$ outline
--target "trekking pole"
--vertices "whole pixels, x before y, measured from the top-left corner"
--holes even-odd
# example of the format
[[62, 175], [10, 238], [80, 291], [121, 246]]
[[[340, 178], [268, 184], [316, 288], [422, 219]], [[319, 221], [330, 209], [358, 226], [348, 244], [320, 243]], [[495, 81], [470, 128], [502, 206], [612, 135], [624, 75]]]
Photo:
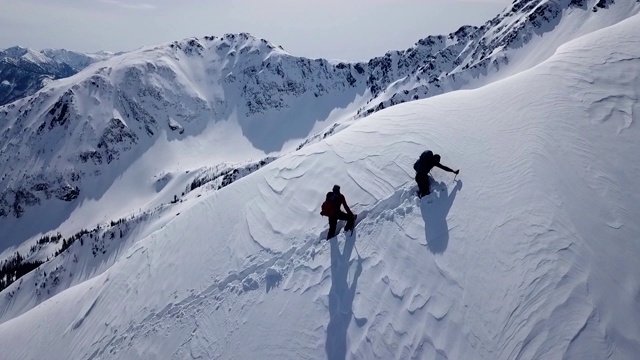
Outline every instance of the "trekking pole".
[[360, 260], [361, 258], [361, 257], [358, 251], [356, 246], [355, 245], [354, 243], [354, 250], [355, 250], [357, 255]]

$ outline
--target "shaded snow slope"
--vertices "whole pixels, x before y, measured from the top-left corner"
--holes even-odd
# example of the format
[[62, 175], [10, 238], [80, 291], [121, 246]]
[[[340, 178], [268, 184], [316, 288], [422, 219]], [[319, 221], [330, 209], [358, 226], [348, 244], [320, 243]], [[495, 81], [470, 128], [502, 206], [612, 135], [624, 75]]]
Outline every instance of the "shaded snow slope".
[[[162, 228], [143, 236], [106, 271], [35, 306], [34, 271], [9, 288], [14, 295], [0, 298], [0, 352], [9, 359], [57, 357], [79, 359], [170, 358], [423, 359], [633, 359], [640, 350], [640, 286], [637, 256], [640, 251], [640, 196], [637, 191], [640, 175], [638, 109], [640, 93], [640, 17], [632, 18], [569, 43], [538, 67], [476, 90], [460, 91], [393, 107], [358, 122], [330, 138], [287, 155], [211, 195], [192, 202]], [[355, 212], [368, 212], [351, 238], [341, 234], [332, 243], [318, 241], [327, 223], [318, 213], [324, 192], [338, 182]], [[435, 169], [436, 194], [417, 202], [411, 180], [413, 159], [426, 147], [442, 154], [444, 164], [462, 169], [458, 181]], [[66, 269], [56, 274], [61, 278], [73, 277], [84, 269], [67, 260], [86, 248], [75, 242], [66, 254], [53, 260]]]

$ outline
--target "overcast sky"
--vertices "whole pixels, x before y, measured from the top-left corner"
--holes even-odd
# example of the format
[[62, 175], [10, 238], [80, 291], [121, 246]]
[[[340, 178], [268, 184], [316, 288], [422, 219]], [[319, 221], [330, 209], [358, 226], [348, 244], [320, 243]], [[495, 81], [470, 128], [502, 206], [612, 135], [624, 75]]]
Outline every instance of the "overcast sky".
[[0, 0], [0, 49], [18, 45], [39, 49], [48, 48], [61, 48], [89, 52], [101, 50], [120, 51], [196, 36], [214, 35], [218, 36], [228, 33], [247, 32], [281, 46], [293, 55], [345, 60], [365, 60], [393, 49], [405, 49], [427, 35], [448, 34], [463, 25], [481, 25], [509, 5], [510, 0], [209, 0]]

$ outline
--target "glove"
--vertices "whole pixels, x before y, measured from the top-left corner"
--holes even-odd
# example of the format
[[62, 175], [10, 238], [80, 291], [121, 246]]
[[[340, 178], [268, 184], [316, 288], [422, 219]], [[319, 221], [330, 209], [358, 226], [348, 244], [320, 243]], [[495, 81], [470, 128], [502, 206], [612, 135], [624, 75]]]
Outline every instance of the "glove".
[[457, 175], [458, 174], [459, 174], [460, 169], [459, 171], [459, 169], [453, 172]]

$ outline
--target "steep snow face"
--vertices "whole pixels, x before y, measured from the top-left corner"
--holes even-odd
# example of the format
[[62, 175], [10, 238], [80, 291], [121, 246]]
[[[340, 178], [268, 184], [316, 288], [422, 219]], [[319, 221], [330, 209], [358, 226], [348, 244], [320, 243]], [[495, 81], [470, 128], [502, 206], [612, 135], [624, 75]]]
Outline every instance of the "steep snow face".
[[[375, 89], [381, 93], [358, 111], [359, 116], [365, 116], [384, 108], [408, 101], [438, 95], [452, 90], [476, 88], [535, 66], [553, 54], [557, 48], [568, 41], [613, 24], [636, 14], [640, 9], [640, 3], [635, 1], [562, 0], [514, 0], [512, 4], [501, 13], [480, 27], [465, 26], [447, 36], [430, 36], [418, 42], [415, 47], [404, 51], [389, 52], [385, 56], [369, 61], [381, 64], [382, 75], [375, 73], [371, 75], [373, 79], [388, 80]], [[408, 60], [417, 60], [418, 68], [414, 71], [385, 79], [396, 68], [401, 70]]]
[[32, 95], [53, 79], [65, 78], [74, 74], [91, 64], [106, 59], [114, 55], [109, 53], [87, 54], [59, 49], [52, 49], [40, 51], [17, 46], [0, 51], [0, 106], [26, 96]]
[[[631, 359], [640, 351], [640, 290], [638, 254], [640, 250], [640, 196], [637, 191], [640, 177], [638, 99], [640, 95], [640, 17], [635, 17], [570, 42], [537, 67], [476, 90], [459, 91], [392, 107], [362, 120], [331, 137], [285, 156], [236, 182], [187, 206], [155, 227], [156, 231], [133, 235], [138, 242], [104, 272], [63, 291], [48, 301], [38, 301], [55, 280], [62, 283], [87, 273], [81, 255], [89, 247], [76, 242], [65, 253], [11, 286], [0, 300], [0, 351], [9, 359], [57, 357], [91, 359], [148, 358], [283, 358], [378, 359], [401, 358], [474, 359]], [[341, 234], [331, 242], [321, 241], [327, 225], [317, 212], [325, 193], [335, 183], [340, 184], [352, 209], [363, 215], [352, 237]], [[433, 171], [435, 193], [417, 202], [412, 179], [412, 161], [426, 147], [442, 154], [444, 165], [462, 169], [456, 182], [450, 174]]]

